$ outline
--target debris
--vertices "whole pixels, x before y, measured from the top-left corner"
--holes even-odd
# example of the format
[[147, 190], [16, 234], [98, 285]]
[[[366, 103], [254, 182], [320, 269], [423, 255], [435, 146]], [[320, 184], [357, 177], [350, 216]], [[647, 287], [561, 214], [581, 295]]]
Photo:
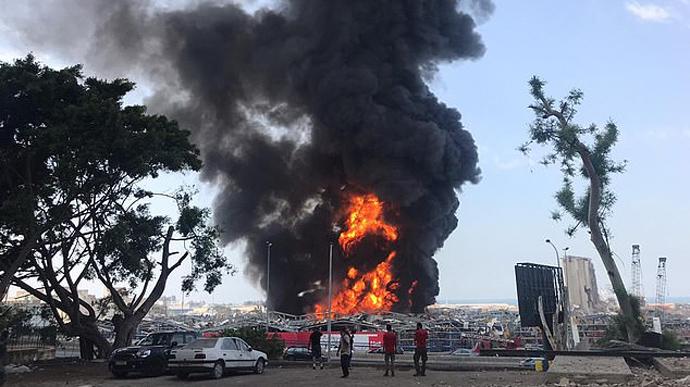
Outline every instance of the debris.
[[31, 369], [27, 366], [23, 365], [19, 365], [19, 366], [12, 364], [8, 364], [10, 365], [5, 366], [5, 372], [8, 374], [15, 374], [26, 373], [31, 372]]

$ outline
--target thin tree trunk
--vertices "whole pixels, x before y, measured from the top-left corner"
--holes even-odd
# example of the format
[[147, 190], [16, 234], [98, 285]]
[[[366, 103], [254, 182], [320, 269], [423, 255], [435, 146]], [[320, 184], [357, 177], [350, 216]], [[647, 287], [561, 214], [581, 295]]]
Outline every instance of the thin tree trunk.
[[603, 235], [600, 225], [599, 211], [601, 196], [601, 180], [593, 165], [589, 151], [582, 143], [577, 148], [590, 181], [590, 191], [588, 215], [588, 224], [590, 231], [590, 238], [601, 258], [612, 286], [625, 321], [628, 338], [629, 342], [636, 342], [638, 338], [636, 335], [634, 322], [635, 318], [629, 296], [622, 278], [613, 258], [609, 247]]
[[[128, 345], [131, 340], [134, 331], [162, 295], [165, 289], [168, 277], [182, 262], [188, 255], [187, 251], [176, 262], [171, 265], [169, 259], [171, 255], [169, 250], [174, 228], [169, 226], [163, 245], [163, 250], [161, 256], [161, 271], [155, 284], [146, 298], [142, 293], [139, 298], [140, 306], [134, 310], [130, 308], [122, 302], [115, 303], [123, 314], [123, 318], [115, 325], [116, 333], [115, 341], [112, 347], [117, 348]], [[109, 288], [114, 299], [119, 295], [112, 293], [116, 290], [113, 285], [104, 281], [104, 283]]]

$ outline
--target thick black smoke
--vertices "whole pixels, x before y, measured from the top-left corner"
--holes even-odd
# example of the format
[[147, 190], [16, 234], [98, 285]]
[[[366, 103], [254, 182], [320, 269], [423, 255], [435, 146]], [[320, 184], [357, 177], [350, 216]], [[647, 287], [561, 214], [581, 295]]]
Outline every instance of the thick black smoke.
[[[191, 128], [204, 160], [203, 178], [221, 188], [214, 204], [215, 219], [222, 226], [226, 242], [247, 241], [247, 272], [265, 288], [266, 240], [272, 243], [270, 306], [278, 310], [298, 313], [312, 310], [313, 305], [326, 297], [322, 290], [298, 294], [328, 280], [328, 244], [338, 238], [333, 226], [346, 195], [372, 191], [388, 204], [388, 217], [401, 227], [395, 269], [400, 286], [398, 310], [419, 310], [434, 302], [438, 291], [438, 268], [433, 256], [456, 226], [457, 190], [466, 182], [478, 182], [477, 150], [470, 133], [463, 129], [460, 113], [437, 100], [423, 80], [442, 62], [480, 57], [485, 52], [470, 12], [491, 12], [493, 5], [489, 1], [405, 0], [289, 0], [272, 9], [250, 14], [236, 5], [202, 4], [189, 9], [164, 11], [136, 2], [102, 2], [96, 7], [101, 17], [93, 53], [106, 65], [118, 68], [132, 67], [154, 79], [155, 95], [149, 103]], [[333, 270], [339, 284], [346, 265], [337, 244]], [[364, 254], [362, 265], [372, 267], [385, 257]], [[419, 281], [409, 301], [407, 290], [414, 279]]]

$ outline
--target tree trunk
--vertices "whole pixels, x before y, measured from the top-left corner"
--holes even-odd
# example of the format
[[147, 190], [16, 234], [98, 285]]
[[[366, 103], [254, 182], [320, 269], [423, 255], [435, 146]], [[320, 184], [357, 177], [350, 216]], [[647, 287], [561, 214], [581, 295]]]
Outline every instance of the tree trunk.
[[[0, 300], [4, 299], [17, 271], [26, 261], [30, 253], [34, 248], [36, 244], [35, 238], [30, 237], [29, 241], [22, 246], [16, 256], [11, 256], [10, 259], [11, 263], [4, 271], [0, 279]], [[7, 257], [3, 257], [4, 261]]]
[[87, 354], [89, 350], [83, 351], [89, 345], [92, 351], [94, 345], [97, 349], [97, 358], [106, 358], [111, 354], [113, 347], [99, 330], [95, 320], [88, 321], [84, 321], [76, 326], [72, 326], [68, 325], [67, 330], [71, 336], [79, 337], [80, 341], [80, 349], [83, 354]]
[[583, 144], [579, 144], [578, 149], [578, 154], [580, 155], [590, 180], [590, 192], [588, 214], [588, 224], [590, 231], [590, 238], [596, 249], [603, 263], [617, 299], [620, 309], [625, 321], [628, 341], [635, 342], [638, 340], [636, 329], [634, 322], [636, 318], [634, 314], [631, 302], [622, 278], [601, 230], [599, 214], [601, 195], [601, 180], [593, 165], [589, 151]]
[[83, 360], [90, 361], [94, 359], [94, 346], [92, 342], [88, 339], [84, 337], [80, 337], [79, 339], [80, 355], [80, 359]]
[[136, 321], [134, 317], [130, 315], [119, 320], [117, 324], [114, 324], [115, 332], [115, 337], [113, 345], [113, 349], [125, 347], [131, 345], [132, 340], [135, 331], [141, 321]]

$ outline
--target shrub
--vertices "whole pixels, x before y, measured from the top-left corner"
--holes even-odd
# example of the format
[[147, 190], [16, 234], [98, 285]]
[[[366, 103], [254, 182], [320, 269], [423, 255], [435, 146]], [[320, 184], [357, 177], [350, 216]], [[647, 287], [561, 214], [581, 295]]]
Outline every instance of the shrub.
[[604, 336], [596, 343], [603, 346], [605, 346], [610, 340], [628, 341], [629, 336], [627, 330], [629, 326], [634, 327], [635, 331], [632, 336], [639, 339], [646, 330], [641, 315], [640, 302], [639, 298], [630, 295], [630, 300], [633, 311], [633, 320], [630, 324], [626, 321], [626, 317], [619, 312], [611, 319], [610, 323], [607, 327]]
[[251, 347], [266, 353], [269, 359], [278, 359], [282, 354], [285, 346], [283, 341], [276, 335], [271, 335], [267, 337], [265, 329], [250, 327], [243, 327], [238, 329], [227, 329], [223, 332], [223, 336], [227, 337], [232, 336], [241, 338], [247, 342]]
[[676, 333], [671, 331], [665, 330], [662, 335], [662, 339], [661, 348], [667, 350], [677, 350], [681, 349], [681, 345]]

